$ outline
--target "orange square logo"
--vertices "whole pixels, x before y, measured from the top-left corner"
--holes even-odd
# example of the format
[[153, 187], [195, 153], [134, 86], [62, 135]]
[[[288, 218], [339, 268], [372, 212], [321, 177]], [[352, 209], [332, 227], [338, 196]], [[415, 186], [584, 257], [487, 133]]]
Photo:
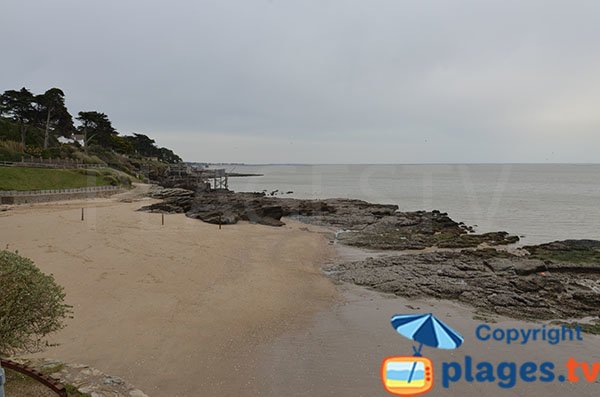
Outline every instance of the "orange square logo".
[[387, 392], [395, 395], [404, 396], [413, 396], [429, 392], [433, 386], [433, 366], [431, 360], [423, 357], [405, 356], [387, 357], [382, 363], [381, 372], [382, 381]]

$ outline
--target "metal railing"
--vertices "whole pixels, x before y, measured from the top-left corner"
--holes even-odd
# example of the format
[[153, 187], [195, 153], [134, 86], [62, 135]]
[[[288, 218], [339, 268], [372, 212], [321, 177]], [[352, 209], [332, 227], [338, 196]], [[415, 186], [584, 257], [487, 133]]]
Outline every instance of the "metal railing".
[[[2, 359], [0, 362], [0, 368], [4, 367], [23, 374], [32, 378], [41, 383], [50, 389], [60, 397], [68, 397], [67, 391], [61, 382], [46, 375], [35, 369], [26, 366], [19, 363], [8, 360]], [[3, 391], [2, 389], [0, 396], [3, 397]], [[2, 388], [3, 384], [0, 384], [0, 388]], [[3, 378], [2, 381], [4, 384], [5, 380]]]
[[90, 193], [102, 191], [109, 191], [118, 190], [122, 188], [118, 186], [106, 185], [108, 186], [93, 186], [81, 188], [63, 189], [40, 190], [18, 191], [17, 190], [3, 191], [0, 190], [0, 196], [20, 196], [41, 195], [58, 194], [81, 193]]

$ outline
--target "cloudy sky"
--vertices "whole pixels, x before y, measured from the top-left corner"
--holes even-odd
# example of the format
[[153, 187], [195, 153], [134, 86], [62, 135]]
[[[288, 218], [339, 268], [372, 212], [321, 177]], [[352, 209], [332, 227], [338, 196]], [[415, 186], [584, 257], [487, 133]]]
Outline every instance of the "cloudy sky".
[[600, 162], [600, 1], [587, 1], [375, 0], [178, 0], [162, 1], [140, 0], [2, 0], [0, 7], [0, 91], [26, 86], [38, 93], [56, 85], [66, 92], [70, 111], [95, 110], [107, 113], [120, 133], [144, 132], [191, 161], [271, 163], [415, 163], [438, 162]]

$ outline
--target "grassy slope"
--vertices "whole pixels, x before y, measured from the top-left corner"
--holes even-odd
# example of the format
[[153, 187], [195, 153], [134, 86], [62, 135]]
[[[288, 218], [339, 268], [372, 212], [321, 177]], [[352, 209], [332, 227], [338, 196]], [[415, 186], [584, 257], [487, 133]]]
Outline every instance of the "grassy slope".
[[0, 190], [33, 190], [56, 189], [64, 189], [108, 185], [115, 184], [114, 178], [109, 177], [110, 172], [102, 173], [93, 173], [99, 175], [86, 175], [84, 170], [72, 170], [52, 169], [34, 168], [12, 167], [0, 167]]

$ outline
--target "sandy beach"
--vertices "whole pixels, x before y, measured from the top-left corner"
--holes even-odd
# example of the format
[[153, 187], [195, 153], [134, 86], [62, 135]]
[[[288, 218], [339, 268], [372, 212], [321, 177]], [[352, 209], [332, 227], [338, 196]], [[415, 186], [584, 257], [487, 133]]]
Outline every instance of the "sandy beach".
[[[109, 199], [17, 206], [0, 214], [0, 243], [34, 260], [43, 271], [53, 274], [65, 288], [68, 303], [74, 305], [74, 319], [49, 341], [60, 344], [36, 355], [74, 363], [85, 363], [113, 375], [120, 376], [152, 396], [233, 396], [241, 394], [252, 396], [385, 396], [379, 375], [381, 360], [388, 355], [411, 355], [411, 342], [397, 335], [388, 323], [391, 315], [398, 313], [431, 312], [461, 331], [467, 341], [458, 351], [424, 351], [438, 367], [442, 361], [463, 360], [466, 354], [480, 361], [554, 361], [562, 364], [569, 356], [591, 362], [600, 361], [600, 336], [585, 335], [585, 342], [566, 342], [554, 347], [542, 342], [509, 348], [499, 343], [484, 343], [474, 339], [474, 330], [481, 321], [474, 319], [474, 309], [457, 303], [428, 299], [411, 300], [371, 291], [353, 285], [332, 283], [320, 269], [328, 263], [365, 257], [365, 251], [330, 244], [332, 231], [286, 219], [286, 226], [280, 228], [242, 223], [221, 228], [182, 215], [165, 215], [165, 226], [161, 225], [161, 214], [135, 211], [153, 200], [133, 200], [127, 194]], [[521, 383], [512, 389], [501, 389], [495, 384], [462, 382], [444, 390], [438, 385], [429, 395], [460, 396], [560, 396], [570, 393], [585, 396], [597, 396], [598, 383]], [[498, 317], [497, 326], [540, 327], [534, 324]], [[81, 208], [86, 218], [81, 222]]]
[[[257, 395], [253, 371], [256, 347], [289, 330], [298, 329], [312, 318], [313, 314], [336, 301], [336, 291], [332, 283], [321, 275], [319, 268], [334, 252], [322, 230], [290, 221], [282, 228], [245, 224], [227, 226], [222, 228], [178, 215], [165, 215], [165, 225], [161, 226], [161, 215], [134, 211], [149, 201], [127, 203], [112, 199], [15, 207], [0, 214], [0, 243], [32, 259], [44, 272], [52, 273], [65, 290], [68, 303], [74, 306], [74, 317], [62, 331], [49, 339], [60, 346], [50, 348], [37, 356], [88, 364], [110, 374], [122, 377], [152, 396], [194, 396], [233, 395], [243, 389], [247, 395]], [[81, 207], [85, 207], [85, 220], [81, 221]]]

